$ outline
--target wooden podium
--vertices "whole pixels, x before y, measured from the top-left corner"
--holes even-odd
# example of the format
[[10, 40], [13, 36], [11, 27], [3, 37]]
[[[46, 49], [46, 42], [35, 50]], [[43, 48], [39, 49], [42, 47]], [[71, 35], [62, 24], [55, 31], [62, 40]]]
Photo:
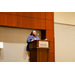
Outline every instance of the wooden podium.
[[50, 41], [38, 40], [34, 40], [36, 41], [31, 42], [29, 46], [30, 52], [30, 62], [48, 62], [48, 52], [50, 48]]

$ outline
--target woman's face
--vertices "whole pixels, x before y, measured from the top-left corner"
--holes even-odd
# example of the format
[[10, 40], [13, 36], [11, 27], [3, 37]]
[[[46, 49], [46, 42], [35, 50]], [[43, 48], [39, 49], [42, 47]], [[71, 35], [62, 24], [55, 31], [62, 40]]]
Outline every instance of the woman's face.
[[33, 31], [33, 35], [36, 36], [36, 31]]

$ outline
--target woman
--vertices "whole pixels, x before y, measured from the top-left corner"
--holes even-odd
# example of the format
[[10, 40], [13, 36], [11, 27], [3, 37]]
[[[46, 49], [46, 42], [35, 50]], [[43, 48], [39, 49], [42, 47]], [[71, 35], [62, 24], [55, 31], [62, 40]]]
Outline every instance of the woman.
[[27, 41], [27, 46], [26, 50], [28, 54], [29, 59], [27, 60], [30, 61], [30, 55], [29, 44], [35, 40], [40, 40], [40, 39], [37, 35], [36, 37], [37, 34], [35, 30], [31, 32], [30, 36], [28, 36]]

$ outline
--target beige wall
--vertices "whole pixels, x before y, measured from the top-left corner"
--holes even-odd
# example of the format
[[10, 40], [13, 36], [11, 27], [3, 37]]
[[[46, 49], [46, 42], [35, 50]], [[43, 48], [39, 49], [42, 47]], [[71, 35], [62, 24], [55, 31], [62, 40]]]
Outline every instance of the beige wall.
[[69, 26], [65, 25], [55, 24], [55, 61], [58, 62], [75, 62], [75, 26]]
[[67, 24], [74, 25], [75, 25], [75, 12], [54, 12], [54, 22]]
[[[54, 15], [54, 23], [55, 21], [54, 25], [55, 29], [54, 27], [55, 31], [54, 29], [55, 35], [54, 33], [55, 37], [55, 62], [75, 62], [75, 25], [74, 27], [75, 23], [75, 12], [55, 12]], [[63, 24], [60, 24], [61, 23]]]
[[[3, 42], [4, 48], [0, 50], [0, 61], [5, 62], [27, 62], [28, 60], [28, 56], [26, 51], [26, 47], [27, 43], [26, 42], [27, 38], [30, 34], [32, 30], [30, 29], [26, 29], [12, 28], [4, 27], [0, 27], [0, 42]], [[40, 30], [36, 30], [38, 34], [39, 33], [40, 35], [41, 31]]]

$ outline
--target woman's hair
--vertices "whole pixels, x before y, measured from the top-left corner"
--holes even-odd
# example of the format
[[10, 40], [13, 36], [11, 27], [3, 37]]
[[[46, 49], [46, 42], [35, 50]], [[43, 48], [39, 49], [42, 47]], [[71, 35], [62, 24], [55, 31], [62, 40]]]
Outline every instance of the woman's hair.
[[34, 34], [33, 33], [33, 31], [32, 31], [30, 35]]
[[30, 35], [33, 35], [33, 31], [36, 31], [34, 30], [33, 30]]

